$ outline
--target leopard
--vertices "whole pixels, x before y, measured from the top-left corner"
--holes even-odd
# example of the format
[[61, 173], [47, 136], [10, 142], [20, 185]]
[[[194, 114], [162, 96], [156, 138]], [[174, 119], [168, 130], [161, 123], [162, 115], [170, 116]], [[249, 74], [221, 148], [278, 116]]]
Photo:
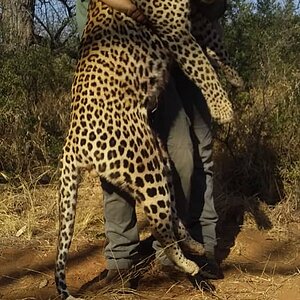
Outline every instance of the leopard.
[[62, 299], [74, 299], [68, 289], [66, 282], [66, 264], [74, 230], [80, 170], [86, 168], [94, 170], [99, 177], [127, 192], [143, 209], [147, 217], [154, 236], [165, 249], [165, 253], [180, 270], [192, 276], [197, 276], [200, 267], [184, 255], [183, 248], [200, 255], [204, 254], [204, 246], [191, 237], [176, 212], [169, 156], [164, 146], [150, 126], [149, 114], [157, 104], [158, 97], [168, 77], [168, 72], [171, 61], [176, 60], [185, 73], [203, 92], [213, 117], [221, 123], [229, 122], [232, 118], [232, 107], [227, 95], [223, 89], [211, 64], [190, 32], [189, 9], [189, 0], [135, 0], [136, 6], [143, 11], [152, 26], [140, 24], [124, 14], [114, 10], [98, 0], [90, 0], [88, 12], [88, 19], [81, 42], [78, 61], [73, 79], [70, 126], [66, 138], [60, 163], [59, 195], [58, 199], [59, 215], [59, 227], [55, 268], [55, 278], [57, 290]]

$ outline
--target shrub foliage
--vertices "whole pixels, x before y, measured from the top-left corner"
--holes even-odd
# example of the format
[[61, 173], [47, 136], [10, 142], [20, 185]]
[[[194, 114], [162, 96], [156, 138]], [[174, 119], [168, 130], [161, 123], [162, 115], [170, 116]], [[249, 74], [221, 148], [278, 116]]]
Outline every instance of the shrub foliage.
[[232, 127], [217, 131], [217, 138], [220, 142], [217, 155], [219, 159], [216, 164], [222, 166], [220, 180], [226, 182], [224, 191], [232, 193], [241, 193], [248, 197], [257, 197], [272, 205], [294, 189], [293, 194], [297, 203], [300, 195], [294, 190], [300, 183], [299, 153], [300, 145], [300, 130], [298, 124], [300, 117], [300, 70], [299, 66], [300, 44], [300, 16], [292, 1], [279, 5], [277, 1], [265, 0], [257, 1], [257, 3], [237, 0], [231, 2], [225, 24], [225, 37], [231, 56], [235, 58], [236, 65], [246, 84], [245, 90], [241, 92], [231, 91], [236, 113], [236, 119]]
[[32, 46], [28, 49], [2, 53], [0, 57], [0, 99], [0, 171], [7, 176], [14, 176], [20, 174], [30, 173], [36, 168], [43, 166], [56, 164], [61, 147], [69, 111], [70, 98], [69, 94], [71, 84], [74, 62], [66, 55], [53, 55], [47, 47]]

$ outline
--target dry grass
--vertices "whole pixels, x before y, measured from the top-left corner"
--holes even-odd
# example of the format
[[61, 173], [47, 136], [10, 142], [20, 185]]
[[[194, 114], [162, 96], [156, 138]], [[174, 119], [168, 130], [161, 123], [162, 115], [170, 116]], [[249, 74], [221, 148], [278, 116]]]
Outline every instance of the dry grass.
[[[2, 237], [11, 238], [18, 236], [26, 240], [30, 240], [35, 237], [43, 235], [47, 232], [50, 236], [54, 231], [53, 225], [55, 222], [55, 211], [56, 207], [55, 196], [55, 191], [53, 187], [44, 188], [42, 187], [37, 187], [33, 189], [29, 189], [27, 183], [23, 182], [20, 187], [16, 188], [8, 187], [3, 188], [3, 192], [1, 193], [0, 212], [1, 210], [0, 219], [1, 228], [0, 233]], [[53, 228], [53, 232], [49, 232], [49, 228]]]
[[[31, 184], [24, 180], [20, 180], [21, 184], [17, 187], [8, 186], [6, 185], [1, 187], [0, 210], [0, 235], [7, 243], [16, 242], [25, 242], [37, 240], [43, 240], [52, 241], [56, 239], [57, 225], [57, 185], [50, 185], [42, 186]], [[86, 178], [87, 182], [83, 181], [79, 190], [79, 199], [74, 236], [75, 240], [80, 237], [90, 237], [94, 238], [104, 232], [102, 208], [102, 193], [98, 181], [87, 176]], [[98, 185], [98, 188], [90, 188], [94, 185]]]
[[[17, 187], [4, 185], [0, 187], [1, 191], [0, 204], [0, 236], [7, 240], [28, 241], [39, 239], [44, 239], [53, 241], [56, 237], [57, 225], [57, 209], [56, 205], [57, 197], [57, 185], [51, 185], [41, 186], [24, 180], [20, 179], [21, 184]], [[289, 194], [287, 193], [286, 198], [274, 206], [270, 206], [252, 197], [248, 198], [244, 196], [230, 195], [221, 194], [216, 197], [216, 206], [222, 222], [222, 216], [226, 217], [231, 210], [240, 212], [245, 215], [244, 227], [256, 227], [264, 229], [269, 229], [269, 234], [277, 237], [286, 236], [291, 222], [296, 222], [299, 214], [299, 203], [298, 192], [291, 189]], [[104, 237], [104, 223], [102, 207], [102, 193], [98, 179], [91, 176], [85, 172], [79, 190], [79, 197], [74, 236], [74, 240], [82, 236], [89, 238]], [[141, 208], [137, 206], [137, 212], [139, 223], [139, 227], [142, 238], [147, 237], [149, 233], [148, 223]]]

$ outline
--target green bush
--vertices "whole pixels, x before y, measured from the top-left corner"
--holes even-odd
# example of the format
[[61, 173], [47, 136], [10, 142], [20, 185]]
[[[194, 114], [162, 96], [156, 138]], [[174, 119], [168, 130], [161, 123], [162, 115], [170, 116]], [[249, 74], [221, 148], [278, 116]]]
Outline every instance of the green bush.
[[300, 167], [299, 160], [300, 138], [299, 122], [300, 118], [300, 74], [299, 70], [300, 40], [300, 17], [289, 3], [281, 6], [275, 1], [264, 0], [256, 3], [236, 0], [229, 11], [225, 25], [225, 34], [227, 45], [246, 84], [245, 90], [241, 93], [231, 93], [234, 103], [237, 118], [232, 126], [218, 131], [217, 139], [221, 141], [218, 145], [217, 161], [219, 181], [224, 183], [223, 192], [230, 194], [235, 193], [242, 194], [248, 197], [257, 197], [272, 205], [286, 196], [297, 195], [293, 191], [300, 182]]
[[22, 174], [26, 172], [30, 172], [34, 169], [46, 165], [55, 165], [60, 151], [66, 126], [66, 122], [69, 113], [71, 80], [73, 73], [74, 63], [67, 55], [53, 55], [49, 49], [45, 47], [34, 46], [29, 49], [3, 53], [0, 57], [0, 96], [0, 130], [1, 134], [0, 141], [0, 171], [13, 175]]

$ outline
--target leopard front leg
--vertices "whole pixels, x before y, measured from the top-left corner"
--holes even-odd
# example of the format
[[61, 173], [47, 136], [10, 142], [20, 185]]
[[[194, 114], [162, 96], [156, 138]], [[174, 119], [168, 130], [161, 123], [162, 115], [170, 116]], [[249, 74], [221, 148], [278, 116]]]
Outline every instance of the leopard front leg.
[[189, 18], [189, 0], [183, 0], [179, 1], [171, 0], [157, 1], [156, 6], [152, 1], [144, 0], [135, 0], [137, 5], [145, 14], [150, 21], [156, 33], [165, 46], [171, 53], [183, 71], [201, 90], [207, 102], [212, 118], [221, 124], [230, 122], [233, 118], [233, 110], [227, 94], [220, 84], [216, 73], [200, 46], [190, 32], [191, 28]]
[[241, 88], [245, 85], [243, 80], [238, 73], [233, 67], [229, 59], [229, 55], [225, 49], [222, 50], [224, 51], [219, 51], [219, 49], [207, 46], [207, 53], [221, 69], [223, 71], [226, 78], [229, 83], [233, 86], [237, 88]]
[[[165, 250], [165, 252], [168, 257], [180, 270], [193, 276], [199, 272], [199, 268], [196, 263], [186, 258], [183, 253], [176, 238], [174, 231], [172, 210], [171, 209], [170, 193], [167, 182], [167, 177], [163, 168], [162, 169], [163, 163], [158, 157], [150, 157], [150, 154], [153, 150], [152, 145], [149, 144], [148, 150], [141, 150], [141, 153], [145, 154], [142, 160], [140, 156], [132, 159], [139, 162], [135, 169], [135, 172], [130, 173], [124, 168], [117, 179], [113, 173], [107, 172], [106, 179], [113, 184], [122, 188], [141, 204], [150, 224], [153, 235], [160, 243]], [[124, 165], [124, 161], [122, 160], [120, 165]]]
[[192, 33], [196, 40], [202, 48], [206, 50], [209, 59], [212, 60], [213, 64], [220, 68], [223, 72], [228, 82], [233, 86], [239, 88], [243, 87], [244, 83], [242, 79], [234, 68], [232, 64], [228, 53], [225, 48], [224, 42], [222, 36], [222, 29], [220, 23], [217, 21], [211, 22], [208, 18], [203, 15], [199, 9], [194, 14], [192, 20]]
[[194, 82], [201, 91], [205, 98], [212, 118], [218, 123], [223, 124], [233, 121], [233, 109], [228, 97], [227, 92], [223, 89], [215, 71], [210, 62], [195, 39], [186, 30], [182, 30], [179, 34], [180, 38], [173, 38], [173, 36], [169, 36], [169, 38], [165, 35], [164, 39], [169, 39], [164, 45], [170, 45], [170, 48], [175, 59], [187, 77]]

